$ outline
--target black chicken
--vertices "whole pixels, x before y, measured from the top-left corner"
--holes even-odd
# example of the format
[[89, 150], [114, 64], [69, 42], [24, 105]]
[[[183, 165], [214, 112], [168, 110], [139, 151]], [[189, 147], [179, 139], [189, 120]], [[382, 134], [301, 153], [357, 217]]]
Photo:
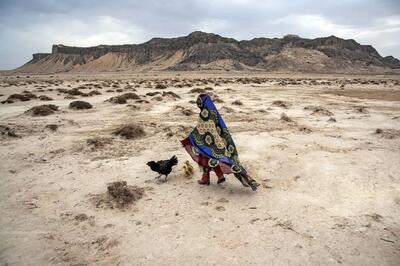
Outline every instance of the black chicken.
[[159, 173], [159, 174], [160, 175], [155, 178], [159, 178], [163, 175], [165, 175], [165, 180], [166, 180], [168, 175], [171, 173], [172, 169], [173, 166], [178, 164], [178, 160], [176, 156], [175, 155], [168, 160], [161, 160], [156, 162], [154, 161], [149, 161], [147, 164], [153, 171]]

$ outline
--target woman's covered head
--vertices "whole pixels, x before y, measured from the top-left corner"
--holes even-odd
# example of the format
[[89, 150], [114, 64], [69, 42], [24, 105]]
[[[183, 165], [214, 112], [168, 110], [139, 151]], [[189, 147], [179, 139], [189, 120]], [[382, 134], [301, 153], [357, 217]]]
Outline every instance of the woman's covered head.
[[200, 94], [198, 97], [196, 102], [198, 107], [201, 109], [203, 109], [205, 105], [206, 102], [211, 100], [210, 96], [206, 94]]

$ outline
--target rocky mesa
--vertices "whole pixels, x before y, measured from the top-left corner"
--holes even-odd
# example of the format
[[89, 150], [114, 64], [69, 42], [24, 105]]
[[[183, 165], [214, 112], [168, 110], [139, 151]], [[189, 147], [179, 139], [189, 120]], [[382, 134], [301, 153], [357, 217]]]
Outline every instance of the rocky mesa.
[[93, 47], [75, 47], [60, 45], [53, 45], [51, 53], [41, 53], [33, 54], [32, 60], [12, 72], [17, 73], [43, 74], [66, 73], [93, 73], [116, 72], [156, 71], [243, 71], [298, 72], [343, 73], [400, 73], [400, 61], [392, 56], [383, 57], [370, 45], [362, 45], [351, 39], [347, 40], [332, 36], [313, 39], [302, 38], [296, 35], [287, 35], [282, 38], [258, 38], [240, 41], [215, 34], [197, 31], [183, 37], [171, 38], [154, 38], [142, 44], [108, 45], [101, 45]]

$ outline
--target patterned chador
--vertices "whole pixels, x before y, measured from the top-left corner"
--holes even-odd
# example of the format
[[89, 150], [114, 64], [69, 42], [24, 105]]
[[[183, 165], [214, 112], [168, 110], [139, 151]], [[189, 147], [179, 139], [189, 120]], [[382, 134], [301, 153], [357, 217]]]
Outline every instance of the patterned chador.
[[198, 182], [199, 184], [210, 185], [210, 173], [213, 169], [218, 178], [217, 184], [225, 181], [224, 174], [228, 174], [233, 173], [236, 178], [246, 187], [250, 186], [253, 190], [257, 190], [257, 183], [247, 173], [245, 169], [241, 164], [238, 157], [238, 153], [236, 147], [227, 127], [211, 99], [209, 95], [201, 94], [197, 99], [197, 104], [200, 109], [199, 120], [198, 124], [192, 131], [187, 138], [181, 141], [186, 150], [190, 155], [203, 169], [203, 173], [202, 177]]

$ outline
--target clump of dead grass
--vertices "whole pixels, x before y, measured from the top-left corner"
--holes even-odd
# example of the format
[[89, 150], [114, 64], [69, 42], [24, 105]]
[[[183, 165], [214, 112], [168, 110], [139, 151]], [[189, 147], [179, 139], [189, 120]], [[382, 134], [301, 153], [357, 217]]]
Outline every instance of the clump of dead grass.
[[107, 100], [108, 101], [114, 104], [123, 104], [127, 103], [127, 100], [134, 99], [136, 100], [141, 98], [136, 94], [132, 92], [129, 92], [124, 94], [112, 97]]
[[288, 117], [286, 113], [282, 113], [280, 119], [281, 121], [288, 122], [295, 122], [289, 117]]
[[239, 100], [234, 100], [236, 101], [232, 102], [232, 105], [242, 106], [244, 104]]
[[69, 108], [74, 109], [90, 109], [94, 107], [89, 103], [84, 101], [83, 101], [74, 101], [69, 104]]
[[273, 101], [272, 104], [273, 105], [283, 108], [287, 109], [289, 107], [289, 103], [286, 102], [281, 100], [275, 100], [277, 101]]
[[130, 123], [132, 124], [129, 124], [121, 126], [113, 132], [113, 134], [121, 136], [127, 139], [136, 139], [145, 136], [146, 134], [142, 125], [138, 124]]
[[53, 114], [56, 111], [58, 111], [58, 106], [52, 104], [48, 104], [46, 105], [34, 106], [25, 112], [26, 114], [30, 114], [33, 116], [45, 116]]
[[375, 130], [375, 134], [376, 134], [384, 138], [388, 139], [392, 139], [399, 138], [400, 136], [400, 130], [394, 129], [381, 129], [379, 128]]
[[305, 109], [303, 110], [308, 110], [312, 111], [311, 115], [318, 115], [329, 116], [333, 116], [333, 113], [325, 108], [321, 106], [307, 106], [303, 108]]
[[126, 181], [118, 181], [107, 184], [107, 192], [105, 193], [95, 195], [92, 199], [94, 203], [97, 208], [123, 209], [127, 208], [136, 201], [140, 199], [144, 196], [144, 188], [139, 187], [135, 186], [128, 186]]
[[94, 137], [86, 140], [86, 142], [92, 151], [95, 151], [103, 148], [107, 145], [112, 144], [113, 139], [112, 138], [104, 137]]

